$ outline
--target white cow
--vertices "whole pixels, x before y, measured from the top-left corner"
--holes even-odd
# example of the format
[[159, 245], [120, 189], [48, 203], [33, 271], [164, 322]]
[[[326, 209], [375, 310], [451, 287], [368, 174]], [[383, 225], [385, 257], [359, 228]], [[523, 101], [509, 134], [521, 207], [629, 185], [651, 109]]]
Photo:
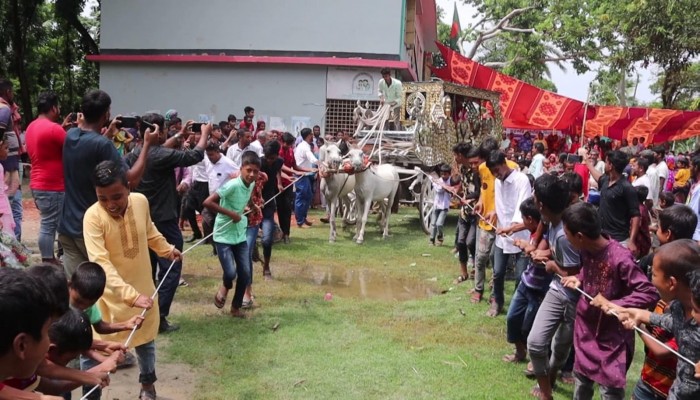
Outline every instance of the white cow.
[[332, 143], [326, 143], [320, 149], [319, 160], [322, 166], [320, 170], [322, 178], [320, 187], [330, 208], [329, 213], [330, 235], [329, 242], [335, 242], [337, 234], [336, 227], [336, 211], [341, 202], [345, 205], [345, 211], [342, 217], [344, 222], [347, 220], [347, 213], [353, 212], [350, 208], [351, 202], [348, 195], [355, 187], [356, 180], [354, 175], [344, 173], [339, 171], [342, 161], [341, 151], [337, 145]]
[[[356, 234], [354, 238], [358, 244], [362, 244], [364, 240], [365, 227], [370, 209], [372, 201], [379, 202], [382, 215], [380, 225], [383, 229], [383, 238], [389, 237], [389, 219], [393, 202], [399, 186], [399, 176], [397, 171], [391, 164], [384, 164], [377, 166], [371, 166], [368, 168], [364, 153], [359, 149], [352, 149], [348, 154], [349, 162], [355, 172], [356, 181], [355, 187], [357, 210], [357, 219]], [[388, 198], [388, 203], [384, 201]]]

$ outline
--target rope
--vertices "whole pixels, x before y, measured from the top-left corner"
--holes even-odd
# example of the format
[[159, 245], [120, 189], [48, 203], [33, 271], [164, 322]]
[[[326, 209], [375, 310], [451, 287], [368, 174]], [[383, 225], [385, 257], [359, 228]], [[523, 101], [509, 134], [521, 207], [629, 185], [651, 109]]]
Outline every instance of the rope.
[[[656, 343], [668, 350], [682, 360], [694, 366], [697, 363], [695, 363], [656, 338], [646, 331], [636, 326], [633, 328], [641, 334], [651, 339]], [[476, 212], [472, 206], [468, 204], [464, 204], [468, 207], [487, 224], [493, 228], [496, 229], [498, 228], [480, 214], [481, 213]], [[574, 287], [574, 289], [591, 301], [593, 301], [593, 297], [578, 287]], [[619, 314], [611, 309], [605, 312], [619, 318]], [[516, 241], [511, 235], [503, 234], [504, 237], [511, 241]], [[465, 203], [466, 201], [463, 197], [451, 191], [453, 194]], [[421, 170], [421, 171], [432, 180], [433, 177]], [[555, 274], [560, 280], [563, 278], [560, 274]]]
[[[180, 253], [181, 257], [196, 247], [201, 244], [234, 221], [230, 220], [211, 233]], [[262, 208], [277, 197], [282, 194], [285, 190], [293, 185], [300, 179], [306, 176], [312, 175], [312, 173], [307, 173], [294, 180], [275, 195], [262, 204], [261, 208]], [[174, 260], [170, 265], [154, 292], [150, 297], [153, 301], [157, 295], [158, 292], [174, 265], [178, 261]], [[138, 327], [139, 326], [134, 326], [124, 344], [124, 346], [128, 348], [131, 341]], [[80, 398], [80, 400], [86, 400], [90, 394], [91, 394], [101, 386], [96, 384], [93, 388]], [[140, 315], [142, 318], [146, 315], [147, 309], [143, 309]], [[250, 213], [252, 209], [241, 214], [244, 216]], [[108, 372], [109, 376], [112, 373]]]

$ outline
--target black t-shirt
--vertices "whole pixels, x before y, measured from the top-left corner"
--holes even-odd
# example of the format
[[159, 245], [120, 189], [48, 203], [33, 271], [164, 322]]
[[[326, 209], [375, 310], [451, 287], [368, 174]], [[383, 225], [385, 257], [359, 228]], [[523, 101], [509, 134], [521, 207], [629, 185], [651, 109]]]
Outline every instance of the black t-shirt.
[[640, 216], [638, 198], [635, 190], [630, 183], [623, 178], [618, 179], [612, 186], [609, 186], [609, 175], [603, 175], [599, 180], [600, 198], [599, 215], [601, 219], [603, 231], [619, 242], [623, 242], [629, 238], [631, 218]]
[[[273, 164], [269, 164], [263, 158], [262, 163], [261, 171], [267, 174], [268, 179], [262, 189], [262, 197], [265, 202], [274, 196], [279, 192], [278, 185], [277, 174], [281, 171], [284, 161], [281, 157], [278, 157]], [[271, 200], [263, 209], [263, 217], [270, 217], [276, 209], [276, 202]]]

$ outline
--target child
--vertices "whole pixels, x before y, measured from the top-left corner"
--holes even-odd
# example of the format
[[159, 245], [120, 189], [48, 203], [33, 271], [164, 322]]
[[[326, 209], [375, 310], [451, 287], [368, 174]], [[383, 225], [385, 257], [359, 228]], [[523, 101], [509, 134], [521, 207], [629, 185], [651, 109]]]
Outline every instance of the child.
[[433, 206], [433, 212], [431, 216], [431, 235], [429, 241], [431, 245], [436, 245], [436, 239], [438, 247], [442, 245], [444, 239], [443, 232], [443, 228], [446, 217], [449, 210], [451, 194], [445, 187], [447, 186], [451, 186], [451, 167], [447, 164], [442, 164], [439, 169], [440, 173], [440, 178], [432, 183], [435, 192]]
[[639, 210], [640, 214], [638, 234], [635, 236], [634, 241], [640, 257], [646, 256], [650, 252], [652, 241], [650, 231], [651, 217], [648, 209], [645, 203], [649, 192], [649, 189], [645, 186], [636, 186], [635, 188], [639, 202]]
[[[609, 312], [615, 311], [628, 329], [643, 323], [651, 327], [660, 327], [674, 336], [678, 347], [679, 353], [693, 361], [700, 359], [700, 327], [697, 321], [700, 309], [700, 248], [697, 243], [689, 239], [683, 239], [669, 243], [661, 247], [655, 255], [652, 268], [653, 274], [653, 282], [663, 299], [670, 301], [663, 314], [642, 309], [622, 308], [613, 305], [603, 308]], [[697, 399], [700, 395], [700, 382], [694, 378], [695, 368], [686, 362], [679, 359], [676, 364], [676, 377], [669, 390], [668, 397], [675, 399]], [[672, 380], [666, 379], [667, 385]], [[635, 390], [635, 396], [639, 393]]]
[[[44, 283], [21, 270], [6, 268], [0, 268], [0, 320], [14, 322], [5, 325], [0, 331], [0, 381], [12, 377], [23, 379], [30, 377], [35, 373], [38, 365], [43, 361], [50, 344], [48, 330], [52, 320], [60, 315], [56, 307], [54, 297]], [[4, 384], [0, 383], [0, 393], [6, 390]], [[47, 399], [61, 399], [54, 397], [43, 397]]]
[[[50, 326], [48, 333], [51, 342], [46, 357], [46, 363], [62, 367], [75, 358], [81, 353], [88, 350], [92, 344], [92, 332], [86, 315], [80, 311], [72, 309], [67, 312]], [[57, 394], [68, 392], [80, 386], [81, 382], [72, 380], [68, 377], [61, 379], [52, 379], [42, 375], [37, 374], [27, 379], [12, 379], [5, 382], [7, 386], [16, 390], [8, 390], [7, 394], [0, 392], [0, 399], [43, 399], [43, 395], [31, 392], [35, 390], [42, 393]], [[116, 369], [118, 355], [116, 353], [102, 364], [89, 371], [91, 373], [102, 377], [101, 385], [106, 386], [109, 382], [107, 372]]]
[[233, 286], [233, 281], [237, 276], [235, 292], [231, 307], [231, 316], [239, 318], [246, 318], [241, 309], [245, 290], [250, 280], [250, 265], [248, 247], [246, 240], [247, 220], [244, 211], [250, 203], [250, 199], [258, 176], [261, 164], [259, 156], [255, 152], [245, 151], [241, 158], [240, 176], [229, 181], [204, 201], [204, 206], [218, 213], [215, 221], [214, 238], [218, 256], [223, 270], [223, 284], [216, 293], [214, 302], [217, 308], [222, 308], [225, 304], [228, 292]]
[[685, 203], [690, 188], [690, 184], [691, 172], [690, 172], [688, 159], [684, 157], [679, 157], [677, 161], [678, 167], [674, 177], [674, 181], [672, 191], [676, 198], [676, 202]]
[[578, 276], [570, 276], [562, 278], [562, 284], [570, 288], [580, 288], [585, 292], [596, 296], [593, 302], [584, 297], [579, 299], [576, 309], [576, 323], [574, 327], [574, 346], [576, 353], [574, 368], [575, 380], [574, 399], [591, 399], [593, 395], [593, 384], [598, 383], [602, 398], [623, 399], [627, 371], [634, 353], [634, 335], [630, 332], [625, 332], [615, 318], [606, 315], [594, 306], [612, 303], [625, 307], [649, 307], [657, 302], [658, 296], [655, 289], [635, 263], [631, 253], [619, 243], [601, 234], [601, 221], [594, 206], [587, 203], [578, 203], [565, 210], [562, 217], [567, 238], [572, 245], [580, 251], [582, 269]]
[[[512, 298], [507, 315], [507, 342], [515, 344], [515, 354], [504, 356], [503, 360], [507, 362], [521, 362], [525, 360], [527, 351], [526, 342], [537, 312], [550, 284], [551, 276], [545, 269], [543, 264], [535, 263], [528, 257], [527, 266]], [[536, 234], [541, 218], [538, 208], [533, 198], [529, 198], [519, 205], [525, 227], [531, 232], [530, 242], [516, 240], [515, 245], [521, 248], [526, 255], [537, 249]], [[544, 246], [546, 249], [546, 241], [543, 241]]]
[[[90, 261], [97, 263], [104, 269], [107, 279], [104, 293], [97, 303], [103, 318], [108, 321], [126, 321], [141, 313], [143, 309], [148, 310], [141, 326], [132, 336], [126, 330], [107, 335], [96, 334], [98, 339], [106, 339], [123, 343], [130, 337], [130, 345], [136, 350], [139, 367], [139, 397], [143, 400], [154, 400], [156, 396], [156, 337], [158, 332], [160, 317], [158, 304], [151, 297], [155, 290], [151, 269], [144, 266], [150, 265], [149, 249], [158, 256], [173, 261], [181, 261], [181, 254], [178, 249], [168, 243], [152, 222], [147, 198], [143, 194], [130, 192], [125, 169], [122, 164], [112, 161], [103, 161], [94, 169], [93, 180], [98, 201], [87, 210], [83, 219], [85, 246]], [[95, 390], [96, 396], [100, 396], [99, 390]], [[128, 240], [124, 236], [126, 231]]]
[[[658, 219], [658, 226], [656, 231], [656, 235], [661, 245], [675, 240], [684, 239], [692, 239], [693, 234], [697, 225], [697, 216], [690, 207], [683, 205], [677, 204], [659, 212]], [[649, 277], [651, 273], [651, 266], [654, 254], [650, 254], [640, 259], [638, 264]]]
[[670, 192], [665, 191], [667, 192], [664, 192], [660, 193], [659, 198], [659, 207], [662, 209], [668, 208], [676, 203], [676, 199], [674, 195]]
[[[573, 337], [574, 307], [578, 298], [578, 293], [562, 286], [558, 279], [553, 279], [537, 313], [527, 340], [527, 346], [533, 366], [533, 371], [538, 383], [531, 393], [536, 397], [546, 400], [552, 400], [552, 388], [558, 372], [565, 363], [569, 355]], [[571, 198], [571, 189], [565, 181], [550, 174], [545, 174], [535, 181], [535, 201], [542, 215], [542, 219], [548, 221], [546, 232], [549, 250], [537, 250], [531, 254], [533, 261], [543, 263], [548, 272], [566, 276], [578, 273], [580, 264], [579, 254], [572, 246], [564, 232], [561, 217]]]

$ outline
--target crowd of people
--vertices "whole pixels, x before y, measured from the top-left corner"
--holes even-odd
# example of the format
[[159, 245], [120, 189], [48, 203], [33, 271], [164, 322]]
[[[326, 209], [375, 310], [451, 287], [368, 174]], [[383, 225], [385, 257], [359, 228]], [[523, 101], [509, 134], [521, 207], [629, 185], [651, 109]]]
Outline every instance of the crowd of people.
[[[21, 243], [21, 213], [13, 213], [13, 199], [20, 190], [18, 172], [23, 151], [31, 162], [30, 188], [41, 217], [39, 243], [42, 263], [26, 268], [1, 254], [4, 268], [0, 268], [0, 317], [14, 323], [0, 331], [0, 399], [42, 399], [69, 398], [71, 389], [108, 385], [108, 373], [128, 361], [127, 346], [134, 349], [139, 369], [140, 399], [156, 399], [156, 337], [179, 329], [167, 319], [181, 279], [184, 242], [207, 241], [222, 266], [222, 283], [211, 299], [218, 309], [226, 306], [231, 289], [230, 316], [243, 319], [254, 305], [253, 268], [257, 239], [262, 235], [262, 278], [272, 279], [271, 257], [277, 229], [282, 243], [290, 243], [292, 220], [300, 230], [313, 225], [307, 214], [318, 185], [318, 154], [326, 139], [335, 141], [345, 155], [353, 145], [346, 133], [322, 138], [320, 127], [305, 128], [297, 135], [267, 130], [263, 122], [254, 123], [255, 109], [246, 106], [242, 122], [232, 115], [217, 124], [182, 121], [174, 110], [135, 117], [111, 116], [111, 98], [102, 90], [89, 91], [82, 100], [80, 114], [62, 116], [56, 94], [42, 93], [37, 100], [38, 117], [27, 126], [24, 150], [10, 82], [0, 80], [0, 154], [6, 186], [0, 192], [0, 218], [4, 235]], [[591, 399], [595, 384], [605, 399], [622, 399], [634, 349], [634, 327], [639, 327], [696, 363], [700, 358], [700, 233], [700, 156], [679, 157], [667, 162], [667, 149], [593, 139], [582, 146], [550, 141], [539, 135], [533, 142], [527, 133], [520, 141], [486, 138], [477, 145], [461, 143], [454, 146], [454, 165], [442, 165], [434, 182], [436, 195], [430, 243], [439, 246], [446, 240], [445, 220], [453, 198], [460, 204], [454, 244], [461, 270], [455, 284], [473, 280], [470, 302], [481, 303], [490, 290], [488, 316], [506, 315], [506, 339], [515, 349], [502, 360], [513, 363], [531, 361], [526, 373], [538, 381], [531, 394], [540, 399], [550, 399], [559, 378], [573, 383], [575, 399]], [[692, 399], [700, 396], [700, 367], [679, 360], [667, 349], [642, 336], [646, 346], [646, 360], [634, 392], [635, 399]], [[515, 291], [507, 305], [505, 281], [508, 268], [515, 269]], [[189, 224], [193, 236], [183, 237], [183, 224]], [[487, 281], [486, 268], [493, 266], [492, 281]], [[100, 389], [87, 398], [101, 398]]]
[[[690, 164], [685, 156], [668, 158], [665, 146], [633, 148], [592, 140], [568, 153], [548, 153], [541, 139], [518, 153], [511, 151], [523, 143], [500, 143], [489, 137], [477, 145], [458, 143], [453, 149], [457, 173], [447, 164], [439, 168], [440, 178], [433, 180], [435, 192], [430, 245], [442, 245], [445, 216], [450, 207], [450, 196], [460, 204], [454, 251], [461, 267], [455, 284], [473, 280], [470, 301], [477, 304], [485, 298], [487, 265], [493, 267], [487, 316], [494, 317], [506, 312], [506, 340], [514, 345], [514, 352], [502, 358], [511, 364], [530, 360], [525, 374], [537, 381], [530, 394], [539, 399], [551, 399], [557, 380], [574, 384], [574, 399], [591, 399], [595, 383], [604, 399], [622, 399], [634, 350], [634, 331], [627, 330], [641, 325], [645, 331], [696, 363], [700, 357], [700, 239], [698, 220], [700, 207], [700, 155], [693, 155]], [[700, 397], [700, 367], [679, 360], [668, 350], [642, 335], [647, 350], [641, 377], [632, 391], [634, 399], [688, 399]], [[505, 304], [504, 281], [508, 267], [514, 268], [515, 290], [507, 309]], [[682, 202], [689, 192], [688, 206]], [[530, 140], [527, 132], [522, 140]]]
[[[26, 357], [14, 349], [17, 335], [36, 341], [34, 370], [13, 370], [3, 363], [0, 399], [49, 398], [56, 394], [70, 399], [70, 391], [79, 386], [104, 386], [108, 381], [107, 373], [117, 366], [139, 363], [140, 399], [156, 398], [155, 337], [180, 329], [167, 319], [178, 287], [187, 284], [181, 277], [183, 243], [199, 241], [210, 243], [222, 267], [222, 286], [212, 297], [216, 307], [223, 308], [235, 280], [235, 292], [229, 308], [231, 316], [245, 318], [245, 310], [253, 307], [253, 260], [258, 238], [262, 232], [262, 277], [272, 279], [270, 263], [276, 232], [281, 232], [280, 242], [289, 243], [292, 218], [301, 230], [313, 223], [307, 216], [314, 192], [318, 192], [317, 168], [319, 147], [324, 143], [318, 126], [303, 129], [299, 135], [267, 130], [262, 120], [253, 126], [254, 107], [245, 107], [242, 122], [232, 115], [217, 124], [181, 120], [174, 109], [164, 115], [150, 113], [137, 117], [111, 115], [111, 97], [102, 90], [89, 91], [82, 100], [80, 113], [70, 113], [63, 118], [55, 93], [40, 93], [36, 104], [38, 116], [22, 133], [10, 82], [0, 79], [0, 155], [6, 183], [0, 193], [1, 249], [9, 239], [8, 252], [0, 251], [3, 279], [1, 286], [3, 315], [12, 321], [28, 307], [43, 307], [26, 326], [20, 323], [15, 331], [3, 331], [3, 357]], [[39, 247], [42, 263], [29, 267], [29, 257], [21, 243], [21, 214], [13, 214], [13, 188], [20, 193], [18, 173], [24, 152], [30, 161], [30, 191], [40, 214]], [[28, 304], [21, 307], [4, 296], [14, 296], [14, 289], [28, 291]], [[340, 132], [339, 143], [349, 150], [349, 137]], [[29, 280], [18, 270], [26, 269], [28, 275], [41, 277], [37, 283]], [[193, 235], [183, 238], [184, 225], [190, 226]], [[100, 390], [94, 390], [87, 398], [100, 399]], [[136, 357], [125, 350], [127, 345], [135, 350]], [[10, 291], [9, 282], [22, 282]], [[25, 141], [27, 148], [16, 148]]]

